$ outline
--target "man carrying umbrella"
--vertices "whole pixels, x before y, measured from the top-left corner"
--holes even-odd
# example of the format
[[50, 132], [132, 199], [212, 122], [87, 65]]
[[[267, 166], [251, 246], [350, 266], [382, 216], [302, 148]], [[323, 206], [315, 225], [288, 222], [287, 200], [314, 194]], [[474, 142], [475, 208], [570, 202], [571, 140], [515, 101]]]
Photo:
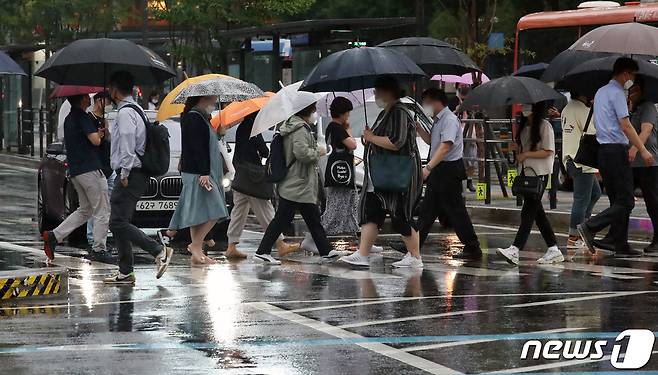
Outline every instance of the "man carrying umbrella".
[[64, 128], [64, 138], [71, 181], [77, 193], [79, 201], [79, 206], [77, 210], [66, 218], [59, 226], [52, 231], [47, 231], [42, 234], [44, 242], [44, 250], [49, 260], [54, 260], [54, 252], [58, 244], [70, 235], [73, 231], [93, 217], [95, 224], [93, 234], [93, 244], [89, 256], [95, 260], [110, 262], [112, 258], [106, 250], [106, 240], [108, 228], [109, 213], [108, 187], [106, 178], [102, 171], [102, 165], [98, 148], [102, 141], [103, 133], [99, 131], [92, 119], [85, 111], [90, 104], [90, 100], [87, 94], [68, 97], [72, 109], [65, 119]]
[[157, 269], [157, 278], [161, 277], [166, 270], [173, 254], [173, 249], [164, 246], [149, 237], [130, 222], [135, 211], [137, 202], [147, 189], [148, 177], [141, 170], [142, 164], [140, 158], [145, 152], [146, 138], [146, 125], [143, 119], [144, 114], [131, 96], [134, 84], [134, 77], [129, 72], [119, 71], [110, 76], [109, 89], [111, 98], [118, 106], [118, 112], [116, 121], [111, 128], [111, 166], [117, 173], [114, 189], [111, 198], [111, 206], [110, 229], [114, 236], [118, 253], [119, 272], [103, 280], [108, 284], [134, 284], [132, 242], [154, 256]]
[[630, 214], [634, 206], [633, 183], [633, 174], [629, 161], [628, 148], [629, 142], [635, 147], [647, 166], [653, 165], [653, 156], [647, 149], [630, 122], [626, 96], [624, 90], [632, 86], [635, 75], [639, 68], [637, 62], [629, 58], [621, 57], [615, 63], [613, 69], [613, 78], [609, 83], [598, 90], [594, 100], [594, 118], [597, 128], [597, 140], [600, 144], [598, 152], [599, 167], [610, 202], [610, 207], [578, 226], [578, 230], [585, 244], [591, 252], [595, 253], [594, 240], [595, 234], [609, 226], [611, 235], [614, 241], [616, 255], [627, 256], [639, 256], [643, 253], [632, 249], [628, 243], [628, 226]]
[[464, 148], [461, 124], [458, 118], [448, 107], [448, 98], [444, 91], [434, 88], [429, 88], [422, 93], [423, 107], [431, 110], [432, 114], [436, 119], [430, 134], [421, 127], [417, 126], [418, 133], [425, 142], [431, 145], [430, 158], [423, 171], [423, 177], [428, 186], [420, 209], [420, 247], [424, 243], [432, 226], [437, 218], [439, 209], [444, 212], [460, 240], [465, 246], [463, 252], [453, 257], [464, 259], [480, 259], [482, 255], [478, 239], [465, 206], [462, 194], [462, 181], [467, 178], [465, 167], [462, 159]]

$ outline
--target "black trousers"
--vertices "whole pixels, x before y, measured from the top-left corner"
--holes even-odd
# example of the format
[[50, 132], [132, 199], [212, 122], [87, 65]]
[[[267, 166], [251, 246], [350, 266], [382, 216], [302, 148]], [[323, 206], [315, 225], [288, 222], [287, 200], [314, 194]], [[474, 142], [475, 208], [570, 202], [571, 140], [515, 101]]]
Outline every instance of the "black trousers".
[[[524, 196], [523, 204], [521, 212], [521, 222], [514, 240], [513, 245], [522, 250], [525, 246], [530, 235], [533, 224], [536, 224], [547, 246], [549, 247], [557, 245], [557, 242], [555, 234], [543, 208], [542, 200], [543, 192], [541, 196]], [[549, 176], [543, 176], [545, 186], [547, 184]]]
[[614, 241], [615, 249], [623, 251], [628, 249], [628, 227], [630, 215], [634, 207], [633, 182], [633, 172], [628, 160], [628, 146], [621, 144], [600, 144], [598, 157], [599, 169], [608, 198], [610, 202], [610, 207], [585, 222], [586, 228], [595, 234], [609, 226], [609, 235]]
[[296, 211], [299, 211], [302, 216], [321, 255], [327, 255], [332, 249], [331, 245], [328, 241], [325, 231], [321, 223], [321, 217], [319, 208], [316, 204], [293, 202], [280, 197], [274, 217], [267, 228], [256, 254], [270, 254], [273, 246], [286, 226], [290, 224], [294, 218]]
[[424, 244], [433, 225], [439, 216], [445, 217], [453, 228], [458, 238], [465, 246], [464, 251], [480, 252], [480, 244], [465, 206], [462, 183], [466, 176], [463, 160], [442, 162], [431, 172], [427, 182], [427, 186], [420, 209], [419, 217], [420, 247]]
[[160, 254], [163, 249], [161, 244], [149, 237], [130, 222], [136, 209], [136, 204], [147, 188], [149, 178], [136, 169], [132, 169], [128, 179], [128, 186], [124, 187], [121, 183], [120, 171], [118, 171], [110, 201], [111, 207], [111, 212], [109, 224], [109, 228], [113, 235], [118, 253], [118, 259], [119, 271], [125, 275], [133, 272], [134, 259], [131, 244], [135, 244], [155, 257]]
[[653, 237], [652, 244], [658, 243], [658, 166], [646, 167], [633, 168], [633, 172], [635, 184], [641, 189], [645, 203], [647, 212], [651, 220], [653, 228]]

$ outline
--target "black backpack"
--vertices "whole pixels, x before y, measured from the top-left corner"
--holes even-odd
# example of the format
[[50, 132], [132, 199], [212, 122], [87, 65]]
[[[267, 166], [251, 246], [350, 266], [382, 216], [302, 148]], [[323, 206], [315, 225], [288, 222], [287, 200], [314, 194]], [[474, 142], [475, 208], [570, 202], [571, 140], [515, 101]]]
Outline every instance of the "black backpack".
[[[266, 181], [273, 183], [280, 183], [286, 176], [289, 169], [296, 161], [293, 155], [293, 159], [289, 164], [286, 161], [284, 146], [284, 137], [278, 131], [274, 135], [270, 145], [270, 152], [265, 164], [266, 176]], [[302, 128], [301, 127], [292, 132], [293, 133]]]
[[121, 108], [129, 107], [135, 110], [141, 116], [146, 128], [146, 140], [144, 154], [138, 156], [142, 164], [141, 171], [148, 176], [161, 176], [165, 174], [169, 171], [170, 159], [170, 154], [169, 133], [167, 128], [158, 122], [151, 123], [146, 116], [141, 108], [134, 104], [128, 104]]

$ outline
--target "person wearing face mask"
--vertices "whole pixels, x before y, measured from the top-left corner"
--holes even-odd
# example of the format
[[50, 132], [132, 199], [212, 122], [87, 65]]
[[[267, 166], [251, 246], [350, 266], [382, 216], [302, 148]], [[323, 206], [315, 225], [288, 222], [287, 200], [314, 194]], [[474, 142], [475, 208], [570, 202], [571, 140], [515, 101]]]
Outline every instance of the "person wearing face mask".
[[[584, 245], [576, 226], [590, 217], [593, 209], [601, 194], [601, 188], [596, 177], [597, 169], [573, 162], [580, 146], [580, 141], [587, 126], [587, 134], [594, 135], [597, 131], [593, 120], [589, 115], [592, 109], [588, 106], [589, 98], [576, 92], [572, 91], [568, 103], [561, 112], [562, 134], [562, 160], [568, 174], [573, 179], [573, 202], [570, 217], [569, 236], [567, 240], [567, 249], [581, 249]], [[590, 124], [586, 125], [589, 117]]]
[[[93, 105], [92, 109], [89, 113], [93, 120], [100, 134], [103, 134], [102, 141], [98, 148], [100, 158], [102, 165], [102, 171], [107, 180], [108, 190], [108, 201], [112, 192], [116, 175], [112, 169], [110, 163], [110, 138], [107, 129], [107, 123], [106, 118], [107, 114], [112, 108], [109, 97], [109, 93], [105, 91], [93, 95]], [[93, 232], [94, 222], [93, 217], [87, 223], [87, 241], [90, 248], [93, 248], [94, 238]], [[107, 254], [104, 252], [89, 252], [89, 260], [108, 261], [110, 259], [92, 259], [96, 255], [102, 255]]]
[[85, 111], [90, 103], [88, 94], [84, 94], [66, 98], [71, 105], [71, 111], [66, 117], [64, 123], [64, 138], [71, 181], [79, 199], [79, 207], [61, 223], [58, 227], [51, 231], [44, 231], [42, 235], [44, 242], [44, 250], [49, 260], [53, 261], [57, 245], [70, 235], [73, 231], [93, 217], [96, 223], [95, 230], [93, 234], [93, 243], [87, 257], [96, 260], [111, 262], [112, 258], [110, 254], [106, 249], [106, 242], [110, 212], [109, 208], [107, 179], [103, 173], [98, 146], [103, 142], [103, 134]]
[[467, 178], [463, 158], [464, 149], [462, 128], [458, 118], [447, 106], [448, 98], [444, 91], [436, 88], [429, 88], [423, 92], [422, 97], [423, 107], [429, 110], [435, 120], [430, 133], [424, 130], [422, 126], [416, 125], [417, 132], [425, 142], [431, 146], [428, 163], [423, 170], [423, 177], [427, 184], [427, 188], [420, 209], [419, 219], [420, 243], [420, 248], [425, 241], [433, 224], [439, 215], [439, 211], [442, 211], [454, 229], [459, 239], [464, 245], [464, 250], [452, 257], [459, 259], [478, 260], [482, 255], [478, 239], [465, 206], [463, 195], [462, 181]]
[[160, 97], [158, 92], [157, 91], [153, 91], [149, 96], [147, 107], [148, 110], [157, 110], [158, 108]]
[[110, 76], [109, 83], [110, 97], [118, 107], [117, 120], [110, 126], [111, 140], [111, 153], [110, 160], [111, 166], [117, 175], [110, 201], [111, 205], [110, 226], [117, 247], [119, 271], [104, 279], [104, 283], [118, 285], [135, 283], [135, 277], [133, 271], [134, 262], [132, 244], [137, 245], [155, 258], [156, 270], [156, 278], [160, 278], [167, 269], [174, 250], [160, 244], [130, 222], [136, 209], [136, 205], [140, 198], [145, 192], [148, 186], [149, 177], [141, 171], [142, 164], [140, 158], [145, 153], [146, 133], [145, 114], [133, 98], [134, 77], [129, 72], [117, 71]]
[[219, 220], [228, 217], [228, 211], [222, 186], [223, 170], [217, 135], [209, 121], [211, 113], [216, 109], [217, 96], [197, 96], [187, 98], [181, 118], [181, 158], [180, 169], [183, 185], [178, 204], [169, 224], [169, 230], [179, 230], [185, 228], [190, 228], [191, 243], [186, 249], [192, 254], [191, 265], [206, 265], [216, 263], [213, 259], [206, 257], [203, 252], [203, 246], [205, 237]]
[[[412, 218], [414, 209], [420, 198], [422, 186], [421, 160], [416, 141], [416, 132], [413, 116], [400, 102], [403, 93], [396, 79], [390, 76], [382, 76], [375, 81], [375, 95], [376, 103], [382, 110], [372, 128], [365, 129], [362, 139], [366, 144], [364, 153], [365, 177], [359, 207], [361, 231], [361, 240], [359, 250], [353, 254], [341, 258], [342, 262], [361, 267], [369, 267], [371, 248], [377, 238], [379, 230], [385, 222], [387, 214], [391, 216], [392, 226], [402, 237], [408, 251], [402, 260], [391, 264], [395, 267], [423, 268], [419, 248], [419, 237]], [[379, 188], [373, 184], [373, 175], [380, 177], [382, 165], [377, 162], [389, 158], [391, 160], [404, 161], [410, 169], [400, 174], [410, 181], [396, 181], [396, 189], [391, 189], [380, 180]]]
[[[317, 203], [317, 194], [319, 186], [319, 181], [317, 169], [319, 159], [327, 153], [326, 148], [317, 144], [312, 132], [310, 125], [317, 121], [317, 115], [315, 102], [295, 114], [282, 124], [278, 130], [283, 139], [283, 146], [286, 162], [289, 167], [284, 179], [277, 184], [277, 190], [279, 197], [278, 205], [273, 219], [268, 225], [254, 258], [255, 260], [272, 265], [278, 265], [282, 263], [271, 256], [272, 247], [279, 238], [285, 227], [293, 221], [296, 210], [300, 212], [322, 257], [328, 260], [337, 258], [339, 253], [333, 249], [327, 238], [326, 233], [321, 223], [320, 211]], [[313, 95], [305, 92], [300, 92], [296, 95]]]
[[651, 166], [653, 162], [653, 156], [647, 149], [630, 121], [626, 97], [624, 89], [628, 89], [632, 86], [635, 75], [639, 68], [637, 62], [629, 58], [621, 57], [615, 61], [613, 69], [613, 77], [608, 84], [599, 89], [595, 95], [593, 116], [597, 129], [597, 139], [600, 144], [598, 154], [599, 169], [602, 176], [604, 185], [610, 201], [610, 207], [578, 226], [579, 233], [590, 252], [595, 253], [594, 235], [609, 226], [609, 231], [614, 243], [615, 255], [624, 256], [640, 256], [643, 252], [632, 249], [628, 243], [628, 228], [629, 218], [634, 206], [633, 183], [633, 174], [629, 159], [628, 149], [629, 143], [636, 148], [639, 155], [647, 166]]

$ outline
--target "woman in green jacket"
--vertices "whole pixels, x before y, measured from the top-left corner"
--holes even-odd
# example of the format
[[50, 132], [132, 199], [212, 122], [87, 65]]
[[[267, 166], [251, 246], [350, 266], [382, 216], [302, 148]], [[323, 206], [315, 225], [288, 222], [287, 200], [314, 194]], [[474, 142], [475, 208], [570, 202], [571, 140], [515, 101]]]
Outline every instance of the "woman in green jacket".
[[255, 259], [272, 264], [281, 264], [271, 256], [271, 249], [284, 228], [292, 222], [296, 211], [299, 211], [308, 227], [321, 255], [325, 258], [337, 258], [338, 254], [327, 240], [325, 231], [321, 224], [320, 212], [317, 202], [317, 194], [319, 186], [317, 167], [319, 158], [326, 155], [326, 147], [317, 145], [309, 124], [314, 124], [317, 120], [316, 105], [312, 104], [295, 114], [279, 127], [279, 132], [283, 138], [284, 151], [287, 164], [291, 164], [283, 181], [277, 184], [277, 189], [279, 197], [278, 206], [274, 217], [267, 229], [255, 255]]

